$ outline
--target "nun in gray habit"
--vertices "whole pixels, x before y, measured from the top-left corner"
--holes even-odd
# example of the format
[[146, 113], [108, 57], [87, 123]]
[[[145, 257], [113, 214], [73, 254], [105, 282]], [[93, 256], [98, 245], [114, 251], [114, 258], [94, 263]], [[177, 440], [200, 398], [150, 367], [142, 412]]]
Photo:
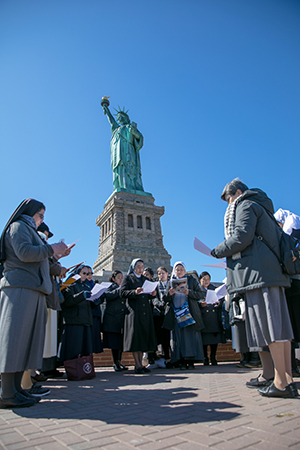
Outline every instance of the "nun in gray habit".
[[1, 387], [0, 408], [7, 408], [31, 406], [36, 402], [35, 398], [21, 388], [21, 380], [24, 371], [28, 369], [40, 369], [42, 364], [46, 319], [46, 303], [45, 296], [51, 293], [52, 289], [48, 260], [54, 253], [63, 254], [67, 247], [62, 243], [49, 245], [44, 243], [37, 232], [37, 227], [43, 222], [45, 209], [43, 203], [33, 199], [26, 199], [19, 206], [12, 215], [6, 225], [1, 236], [0, 245], [0, 260], [4, 268], [0, 284], [0, 361]]
[[127, 314], [125, 315], [124, 328], [124, 351], [131, 351], [135, 360], [135, 373], [142, 374], [151, 371], [142, 365], [142, 358], [143, 352], [156, 351], [156, 338], [153, 319], [152, 315], [152, 311], [149, 300], [157, 294], [155, 290], [150, 294], [142, 294], [142, 287], [147, 278], [143, 275], [144, 265], [142, 259], [134, 259], [131, 264], [128, 273], [124, 278], [120, 290], [121, 297], [126, 299]]

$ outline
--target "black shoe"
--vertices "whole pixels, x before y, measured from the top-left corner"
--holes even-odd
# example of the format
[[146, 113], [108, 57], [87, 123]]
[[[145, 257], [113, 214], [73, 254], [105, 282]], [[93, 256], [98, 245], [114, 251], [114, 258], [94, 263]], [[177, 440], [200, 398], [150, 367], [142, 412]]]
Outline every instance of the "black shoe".
[[274, 379], [275, 378], [267, 379], [269, 380], [265, 379], [264, 381], [259, 381], [261, 374], [259, 374], [258, 377], [254, 378], [251, 378], [250, 381], [246, 382], [246, 386], [249, 388], [262, 388], [267, 387], [271, 385]]
[[33, 385], [31, 389], [26, 390], [29, 394], [35, 397], [42, 397], [51, 393], [50, 389], [46, 388], [41, 387], [43, 386], [37, 385]]
[[150, 373], [151, 371], [149, 368], [145, 367], [142, 368], [142, 369], [144, 373]]
[[22, 389], [19, 393], [20, 394], [24, 397], [24, 398], [34, 400], [36, 404], [37, 403], [42, 399], [40, 397], [36, 397], [32, 395], [28, 392], [27, 391]]
[[297, 366], [296, 368], [292, 370], [292, 377], [300, 377], [300, 372]]
[[143, 369], [143, 367], [138, 367], [140, 368], [135, 368], [134, 371], [136, 374], [144, 374], [145, 373]]
[[180, 370], [187, 370], [188, 369], [188, 365], [185, 363], [183, 363], [180, 368]]
[[113, 367], [115, 372], [119, 372], [123, 371], [123, 370], [118, 363], [114, 364]]
[[241, 361], [235, 365], [240, 368], [244, 368], [245, 366], [246, 363], [247, 365], [247, 361], [243, 360]]
[[190, 363], [189, 365], [188, 363], [188, 370], [195, 370], [195, 368], [194, 363]]
[[274, 382], [269, 386], [264, 388], [257, 389], [261, 396], [272, 397], [291, 398], [295, 398], [293, 392], [293, 391], [290, 385], [286, 386], [284, 390], [280, 390], [275, 387]]
[[40, 382], [42, 382], [47, 381], [48, 377], [45, 375], [41, 373], [42, 374], [36, 374], [36, 375], [31, 377], [33, 383]]
[[206, 356], [206, 358], [204, 358], [204, 366], [208, 366], [209, 364], [209, 360]]
[[262, 366], [260, 359], [259, 361], [252, 361], [250, 360], [249, 362], [244, 364], [244, 367], [249, 368], [261, 368]]
[[44, 373], [41, 374], [48, 378], [54, 379], [55, 378], [63, 378], [65, 375], [65, 373], [60, 371], [56, 369], [49, 371], [42, 372]]
[[290, 383], [289, 387], [291, 388], [294, 398], [298, 397], [299, 395], [296, 383], [294, 382], [292, 383]]
[[166, 368], [168, 369], [172, 369], [175, 367], [173, 365], [170, 361], [166, 363]]
[[123, 370], [128, 370], [128, 367], [125, 366], [121, 364], [120, 360], [118, 364], [118, 365], [121, 369], [121, 370], [125, 371]]
[[211, 359], [211, 363], [213, 366], [217, 366], [218, 364], [216, 358], [212, 357]]
[[17, 392], [14, 396], [6, 399], [0, 397], [0, 409], [8, 408], [27, 407], [33, 406], [36, 402], [34, 399], [27, 398], [21, 394]]

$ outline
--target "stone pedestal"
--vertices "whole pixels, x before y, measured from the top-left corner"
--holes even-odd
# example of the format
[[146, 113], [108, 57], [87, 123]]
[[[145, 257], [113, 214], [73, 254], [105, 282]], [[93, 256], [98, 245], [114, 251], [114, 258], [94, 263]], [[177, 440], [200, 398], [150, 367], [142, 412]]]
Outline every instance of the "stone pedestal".
[[128, 270], [131, 260], [138, 257], [144, 260], [145, 266], [151, 266], [155, 272], [159, 266], [164, 266], [169, 270], [171, 269], [170, 262], [171, 257], [164, 247], [161, 229], [160, 218], [164, 213], [164, 207], [159, 207], [154, 204], [154, 198], [148, 194], [131, 193], [121, 191], [113, 193], [106, 203], [103, 211], [96, 220], [96, 224], [100, 227], [99, 254], [97, 259], [93, 267], [96, 278], [102, 278], [104, 274], [108, 274], [117, 269], [125, 273]]

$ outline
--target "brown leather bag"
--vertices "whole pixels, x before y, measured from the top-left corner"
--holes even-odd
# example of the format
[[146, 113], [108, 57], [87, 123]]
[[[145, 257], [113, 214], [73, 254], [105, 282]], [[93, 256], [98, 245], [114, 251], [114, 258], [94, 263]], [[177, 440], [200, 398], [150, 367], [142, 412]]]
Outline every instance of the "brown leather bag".
[[93, 359], [93, 355], [91, 354], [87, 356], [83, 356], [79, 355], [77, 358], [65, 361], [64, 360], [64, 365], [67, 375], [69, 381], [77, 381], [95, 378], [95, 373]]

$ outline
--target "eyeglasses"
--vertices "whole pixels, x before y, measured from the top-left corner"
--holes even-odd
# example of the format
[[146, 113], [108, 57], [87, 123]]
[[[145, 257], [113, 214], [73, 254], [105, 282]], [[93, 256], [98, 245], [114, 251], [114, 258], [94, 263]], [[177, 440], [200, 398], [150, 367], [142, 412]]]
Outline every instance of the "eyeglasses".
[[81, 274], [84, 275], [88, 275], [90, 273], [86, 272], [82, 272]]
[[44, 215], [38, 212], [37, 213], [41, 219], [42, 220], [44, 220]]

